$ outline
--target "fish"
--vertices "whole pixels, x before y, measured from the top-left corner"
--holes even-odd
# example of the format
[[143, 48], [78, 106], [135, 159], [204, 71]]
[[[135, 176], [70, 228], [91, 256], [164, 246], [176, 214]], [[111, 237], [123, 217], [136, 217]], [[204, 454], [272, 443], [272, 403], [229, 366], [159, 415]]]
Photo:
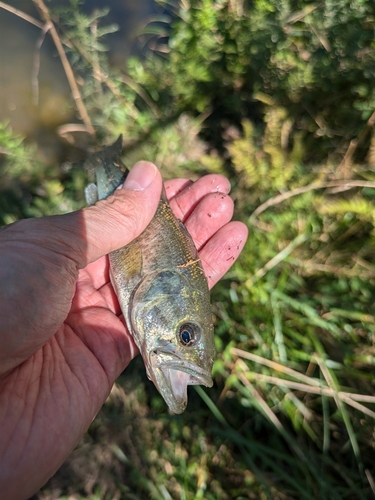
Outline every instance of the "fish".
[[[187, 406], [187, 385], [197, 385], [212, 386], [212, 368], [215, 354], [212, 316], [208, 283], [193, 239], [182, 222], [175, 217], [163, 189], [155, 215], [141, 235], [127, 245], [109, 254], [111, 282], [116, 294], [128, 328], [142, 356], [148, 377], [155, 385], [173, 414], [181, 414]], [[95, 173], [96, 184], [89, 184], [85, 191], [87, 204], [92, 204], [109, 196], [124, 182], [129, 171], [121, 161], [122, 141], [121, 135], [116, 142], [89, 156], [84, 166]]]

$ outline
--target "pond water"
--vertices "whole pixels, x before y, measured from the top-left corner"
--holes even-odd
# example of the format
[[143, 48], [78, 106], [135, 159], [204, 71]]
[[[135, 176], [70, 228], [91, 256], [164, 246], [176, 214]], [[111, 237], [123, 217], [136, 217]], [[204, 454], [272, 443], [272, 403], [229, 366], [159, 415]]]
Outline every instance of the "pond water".
[[[67, 80], [55, 48], [49, 34], [45, 37], [40, 52], [39, 74], [36, 81], [36, 47], [41, 35], [41, 29], [0, 7], [0, 121], [9, 121], [14, 131], [43, 143], [47, 149], [48, 140], [52, 139], [58, 126], [74, 118], [74, 109]], [[131, 49], [132, 41], [141, 25], [145, 23], [152, 10], [151, 0], [86, 0], [83, 4], [83, 9], [87, 12], [107, 6], [111, 9], [104, 21], [108, 24], [115, 23], [120, 27], [118, 32], [108, 36], [106, 41], [110, 50], [111, 62], [119, 66], [123, 65]], [[39, 20], [38, 12], [31, 0], [8, 0], [11, 6], [20, 10]], [[69, 5], [68, 0], [53, 0], [53, 9]], [[47, 7], [51, 6], [52, 2], [46, 2]]]

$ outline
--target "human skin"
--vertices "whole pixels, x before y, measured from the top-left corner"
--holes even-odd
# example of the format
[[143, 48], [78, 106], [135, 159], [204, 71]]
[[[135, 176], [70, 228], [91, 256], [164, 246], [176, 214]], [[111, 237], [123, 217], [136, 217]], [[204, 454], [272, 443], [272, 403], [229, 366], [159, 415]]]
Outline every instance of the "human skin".
[[[8, 500], [29, 498], [52, 476], [77, 444], [104, 403], [115, 380], [138, 352], [126, 327], [115, 295], [109, 280], [108, 253], [127, 244], [141, 233], [150, 221], [156, 209], [162, 187], [162, 179], [156, 167], [149, 162], [139, 162], [131, 171], [123, 187], [106, 200], [71, 214], [18, 221], [0, 230], [0, 495]], [[173, 212], [185, 223], [196, 244], [211, 288], [230, 267], [241, 251], [247, 236], [247, 228], [241, 222], [230, 222], [233, 214], [233, 203], [229, 195], [229, 182], [220, 175], [208, 175], [193, 183], [186, 179], [175, 179], [164, 183]]]

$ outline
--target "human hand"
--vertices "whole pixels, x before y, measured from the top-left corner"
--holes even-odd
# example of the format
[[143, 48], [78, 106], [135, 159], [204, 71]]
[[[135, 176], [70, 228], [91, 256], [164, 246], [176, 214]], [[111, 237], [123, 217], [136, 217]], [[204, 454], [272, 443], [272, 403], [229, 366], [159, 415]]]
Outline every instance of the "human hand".
[[[115, 380], [138, 351], [123, 321], [117, 300], [109, 281], [107, 253], [125, 245], [141, 233], [153, 216], [160, 196], [162, 180], [157, 169], [144, 161], [132, 169], [122, 190], [118, 190], [111, 198], [72, 214], [21, 221], [0, 230], [0, 490], [4, 499], [26, 499], [49, 479], [73, 449], [105, 401]], [[229, 222], [233, 213], [233, 201], [228, 197], [229, 183], [223, 176], [208, 175], [193, 183], [183, 178], [165, 182], [166, 192], [176, 216], [183, 220], [196, 243], [210, 287], [220, 279], [241, 251], [247, 236], [246, 226], [238, 222]], [[142, 190], [133, 182], [142, 183], [147, 186]]]

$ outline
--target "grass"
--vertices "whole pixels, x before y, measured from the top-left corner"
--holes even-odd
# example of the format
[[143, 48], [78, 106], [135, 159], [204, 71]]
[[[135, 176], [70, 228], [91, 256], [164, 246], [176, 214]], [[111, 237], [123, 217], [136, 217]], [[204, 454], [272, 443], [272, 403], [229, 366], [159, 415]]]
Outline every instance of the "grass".
[[[166, 111], [158, 107], [157, 90], [148, 95], [139, 83], [121, 78], [117, 71], [110, 72], [102, 52], [95, 53], [97, 41], [90, 38], [92, 21], [75, 10], [69, 30], [65, 25], [64, 37], [74, 54], [82, 89], [79, 99], [86, 106], [100, 142], [108, 142], [125, 130], [130, 141], [125, 153], [127, 164], [142, 158], [158, 161], [166, 177], [181, 176], [194, 177], [207, 172], [230, 173], [238, 217], [249, 225], [250, 237], [240, 259], [212, 292], [217, 356], [213, 372], [215, 383], [213, 389], [191, 388], [186, 413], [175, 417], [169, 414], [160, 395], [146, 377], [141, 359], [134, 360], [114, 386], [107, 402], [70, 458], [34, 499], [198, 500], [291, 499], [364, 500], [375, 497], [374, 434], [375, 402], [374, 374], [375, 363], [375, 261], [374, 256], [375, 188], [372, 164], [348, 158], [352, 142], [345, 136], [340, 139], [345, 163], [332, 163], [331, 158], [318, 164], [301, 161], [311, 147], [311, 139], [302, 139], [309, 127], [290, 137], [289, 149], [284, 145], [287, 110], [273, 99], [264, 101], [263, 123], [239, 122], [235, 131], [228, 123], [224, 128], [223, 155], [201, 139], [199, 132], [207, 133], [204, 122], [211, 109], [194, 118], [176, 108]], [[82, 205], [85, 174], [77, 163], [49, 166], [35, 160], [38, 153], [4, 125], [0, 127], [1, 180], [0, 218], [3, 225], [23, 217], [70, 211]], [[365, 142], [363, 134], [358, 137], [362, 150]], [[93, 81], [93, 62], [99, 82]], [[368, 131], [368, 122], [364, 119], [363, 130]]]

